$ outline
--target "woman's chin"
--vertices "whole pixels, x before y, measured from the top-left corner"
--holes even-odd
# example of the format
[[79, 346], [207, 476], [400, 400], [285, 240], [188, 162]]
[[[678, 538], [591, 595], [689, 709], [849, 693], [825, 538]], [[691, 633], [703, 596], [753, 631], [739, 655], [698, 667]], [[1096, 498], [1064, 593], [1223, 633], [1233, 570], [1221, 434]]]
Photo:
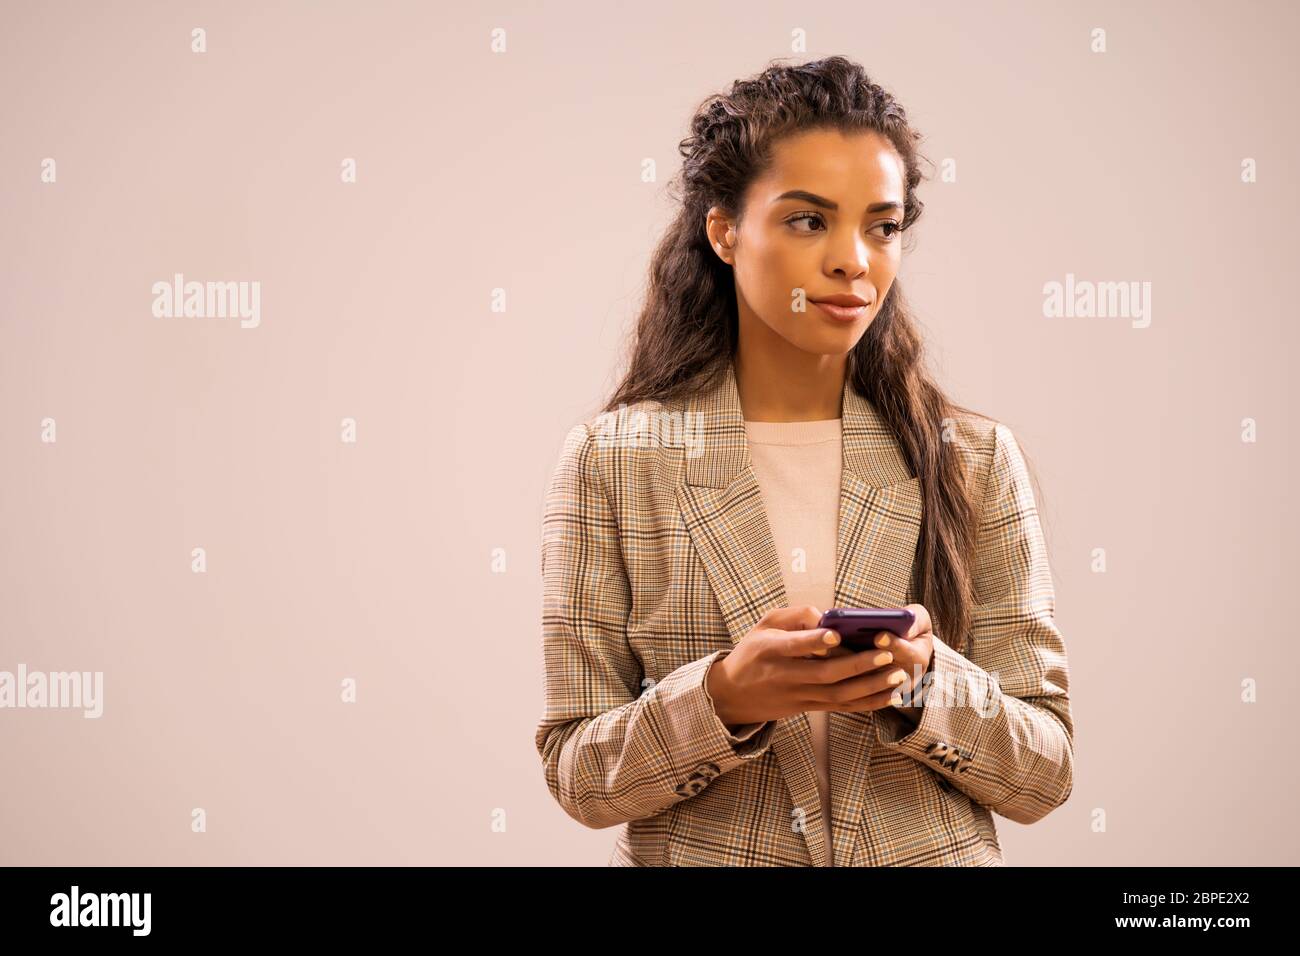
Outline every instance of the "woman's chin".
[[865, 332], [868, 322], [850, 324], [844, 327], [819, 330], [819, 334], [800, 346], [803, 350], [824, 355], [845, 355], [855, 347]]

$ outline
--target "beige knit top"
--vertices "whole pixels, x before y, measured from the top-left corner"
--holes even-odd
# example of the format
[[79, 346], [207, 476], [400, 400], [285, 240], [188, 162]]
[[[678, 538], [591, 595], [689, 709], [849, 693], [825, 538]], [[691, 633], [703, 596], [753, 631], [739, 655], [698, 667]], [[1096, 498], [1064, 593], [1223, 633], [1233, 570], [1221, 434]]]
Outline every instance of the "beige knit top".
[[[824, 611], [834, 606], [839, 501], [842, 465], [842, 419], [796, 422], [745, 422], [749, 450], [781, 566], [788, 606], [811, 604]], [[827, 711], [811, 711], [806, 714], [811, 726], [814, 753], [828, 847], [833, 850], [829, 772], [829, 748]]]

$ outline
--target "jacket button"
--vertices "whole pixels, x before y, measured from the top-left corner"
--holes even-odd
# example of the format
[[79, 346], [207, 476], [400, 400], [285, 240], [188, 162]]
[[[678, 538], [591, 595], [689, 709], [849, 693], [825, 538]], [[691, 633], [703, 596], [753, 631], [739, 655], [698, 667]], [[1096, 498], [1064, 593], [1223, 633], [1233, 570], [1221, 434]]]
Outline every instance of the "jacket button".
[[677, 786], [674, 792], [684, 796], [692, 796], [698, 793], [708, 786], [710, 782], [720, 774], [721, 768], [713, 762], [706, 762], [699, 765], [687, 780]]
[[956, 770], [965, 762], [971, 758], [957, 749], [943, 742], [937, 742], [930, 745], [927, 749], [929, 759], [938, 763], [943, 769]]

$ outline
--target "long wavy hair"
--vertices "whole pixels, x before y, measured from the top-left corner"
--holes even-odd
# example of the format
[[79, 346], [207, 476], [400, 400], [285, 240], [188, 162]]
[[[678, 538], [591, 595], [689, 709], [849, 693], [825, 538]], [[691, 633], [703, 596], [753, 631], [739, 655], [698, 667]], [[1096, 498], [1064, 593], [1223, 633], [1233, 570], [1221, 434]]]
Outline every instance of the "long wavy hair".
[[[602, 410], [640, 401], [685, 399], [718, 384], [738, 345], [738, 310], [733, 269], [715, 254], [705, 229], [707, 211], [715, 204], [739, 222], [747, 187], [769, 167], [774, 144], [783, 137], [813, 129], [835, 129], [846, 133], [874, 131], [886, 137], [900, 155], [906, 171], [905, 211], [900, 228], [904, 233], [920, 218], [924, 205], [915, 193], [922, 177], [919, 133], [909, 125], [903, 107], [859, 65], [840, 55], [795, 65], [773, 61], [756, 77], [734, 82], [729, 93], [709, 96], [693, 115], [690, 135], [678, 144], [684, 165], [669, 190], [681, 208], [652, 256], [646, 300], [631, 338], [627, 372]], [[923, 344], [896, 279], [869, 328], [847, 357], [848, 384], [868, 400], [892, 430], [923, 492], [923, 515], [912, 584], [919, 601], [930, 613], [935, 632], [956, 649], [968, 648], [974, 598], [972, 576], [978, 510], [960, 457], [943, 438], [943, 421], [961, 411], [988, 421], [987, 416], [951, 402], [924, 369]]]

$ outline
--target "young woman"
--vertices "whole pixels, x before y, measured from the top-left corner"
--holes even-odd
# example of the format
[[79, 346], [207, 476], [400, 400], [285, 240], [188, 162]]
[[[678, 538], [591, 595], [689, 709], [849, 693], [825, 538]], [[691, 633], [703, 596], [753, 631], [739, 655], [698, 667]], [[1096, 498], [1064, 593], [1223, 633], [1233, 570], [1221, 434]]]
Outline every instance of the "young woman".
[[[917, 141], [900, 105], [850, 60], [833, 57], [798, 66], [776, 65], [704, 103], [683, 143], [681, 211], [653, 257], [648, 300], [639, 319], [628, 372], [602, 414], [571, 429], [547, 492], [543, 530], [545, 713], [535, 736], [549, 790], [569, 815], [593, 829], [622, 824], [610, 865], [1002, 865], [993, 814], [1031, 824], [1065, 801], [1072, 790], [1073, 744], [1066, 650], [1054, 618], [1055, 594], [1026, 461], [1008, 427], [950, 402], [923, 369], [921, 342], [898, 285], [902, 234], [921, 216]], [[827, 607], [905, 607], [917, 618], [905, 638], [879, 633], [874, 648], [849, 652], [818, 620]]]

